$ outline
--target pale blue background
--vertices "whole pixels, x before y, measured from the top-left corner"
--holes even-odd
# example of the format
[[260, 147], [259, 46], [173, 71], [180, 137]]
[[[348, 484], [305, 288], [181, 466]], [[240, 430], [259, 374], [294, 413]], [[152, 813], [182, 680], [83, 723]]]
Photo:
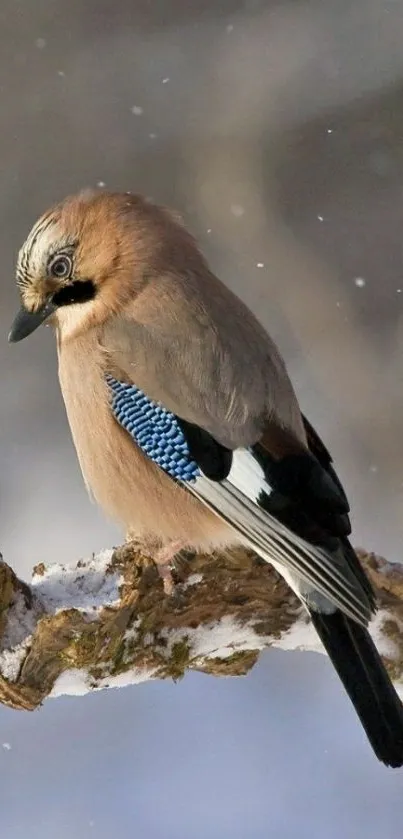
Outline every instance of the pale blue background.
[[[7, 561], [26, 578], [34, 562], [72, 559], [119, 541], [120, 535], [88, 501], [76, 463], [56, 379], [55, 353], [50, 330], [41, 330], [29, 342], [10, 348], [5, 340], [17, 302], [13, 281], [16, 252], [37, 214], [68, 191], [102, 181], [112, 188], [140, 190], [182, 209], [218, 273], [255, 308], [283, 348], [304, 408], [331, 446], [353, 503], [356, 541], [400, 559], [402, 534], [402, 368], [401, 351], [403, 176], [402, 145], [403, 5], [372, 0], [279, 2], [221, 0], [217, 2], [77, 0], [3, 0], [0, 9], [0, 240], [2, 260], [0, 299], [2, 394], [0, 405], [0, 546]], [[362, 839], [397, 839], [403, 831], [403, 771], [389, 772], [376, 762], [333, 672], [324, 657], [272, 651], [246, 679], [221, 680], [195, 674], [177, 684], [159, 683], [48, 702], [34, 715], [0, 708], [0, 743], [10, 743], [10, 750], [0, 748], [1, 835], [8, 839], [108, 839], [112, 836], [152, 839]]]

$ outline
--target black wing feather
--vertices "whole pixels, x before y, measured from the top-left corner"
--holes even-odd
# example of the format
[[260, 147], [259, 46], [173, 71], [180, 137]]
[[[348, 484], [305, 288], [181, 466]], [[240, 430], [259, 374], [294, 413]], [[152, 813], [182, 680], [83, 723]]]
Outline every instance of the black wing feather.
[[[332, 457], [319, 436], [316, 431], [303, 414], [302, 416], [310, 450], [337, 485], [342, 495], [348, 503], [345, 491], [333, 467], [333, 462]], [[345, 557], [351, 570], [355, 574], [375, 609], [375, 594], [372, 586], [358, 558], [347, 537], [351, 532], [351, 526], [344, 535], [340, 533], [344, 549]]]

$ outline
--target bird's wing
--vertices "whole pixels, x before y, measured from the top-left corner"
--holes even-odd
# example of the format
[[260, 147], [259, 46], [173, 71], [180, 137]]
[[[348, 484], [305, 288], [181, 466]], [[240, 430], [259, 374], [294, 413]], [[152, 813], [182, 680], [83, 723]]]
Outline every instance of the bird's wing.
[[[348, 508], [348, 502], [345, 491], [337, 475], [333, 466], [333, 459], [316, 431], [306, 417], [302, 416], [308, 444], [310, 450], [338, 488]], [[372, 586], [364, 570], [347, 538], [350, 532], [350, 526], [346, 532], [343, 540], [345, 551], [345, 557], [350, 566], [352, 571], [359, 579], [370, 600], [374, 601], [374, 594]]]
[[366, 625], [374, 609], [374, 598], [368, 584], [364, 585], [359, 572], [346, 554], [347, 535], [349, 531], [348, 508], [345, 496], [326, 468], [308, 451], [281, 429], [269, 423], [260, 441], [247, 449], [230, 450], [219, 443], [205, 430], [180, 418], [149, 398], [135, 386], [108, 376], [112, 410], [115, 417], [147, 455], [175, 480], [179, 482], [220, 516], [265, 560], [284, 570], [292, 578], [301, 581], [301, 597], [314, 608], [317, 594], [358, 622]]
[[249, 310], [215, 278], [210, 288], [208, 274], [193, 288], [191, 276], [175, 278], [175, 282], [165, 275], [156, 279], [123, 314], [109, 319], [105, 325], [102, 340], [102, 347], [108, 359], [109, 368], [144, 390], [150, 398], [160, 402], [171, 412], [204, 429], [223, 445], [233, 449], [257, 441], [266, 415], [276, 415], [285, 427], [293, 429], [301, 440], [305, 439], [298, 403], [283, 360], [273, 342]]

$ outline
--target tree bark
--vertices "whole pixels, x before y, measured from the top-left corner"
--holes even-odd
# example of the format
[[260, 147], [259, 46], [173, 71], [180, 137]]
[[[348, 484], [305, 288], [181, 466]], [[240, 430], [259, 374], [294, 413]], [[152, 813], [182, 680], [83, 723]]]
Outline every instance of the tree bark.
[[[216, 676], [238, 676], [246, 674], [257, 661], [260, 651], [268, 646], [324, 652], [298, 601], [271, 567], [246, 550], [210, 555], [179, 555], [173, 574], [176, 584], [172, 596], [166, 596], [155, 566], [137, 544], [130, 543], [68, 566], [35, 566], [31, 585], [18, 579], [14, 572], [1, 559], [0, 566], [0, 702], [15, 709], [34, 710], [47, 698], [68, 694], [77, 694], [154, 679], [181, 678], [187, 670], [196, 670]], [[380, 608], [370, 628], [396, 686], [403, 692], [403, 566], [392, 564], [372, 553], [360, 550], [359, 555], [377, 591]]]

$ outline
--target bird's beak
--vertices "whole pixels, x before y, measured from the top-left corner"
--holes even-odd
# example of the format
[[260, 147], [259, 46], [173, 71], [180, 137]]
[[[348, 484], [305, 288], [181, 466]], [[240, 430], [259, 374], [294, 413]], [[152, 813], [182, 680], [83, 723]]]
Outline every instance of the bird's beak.
[[8, 338], [9, 343], [15, 343], [25, 338], [33, 332], [49, 317], [55, 312], [57, 307], [52, 298], [48, 298], [40, 308], [33, 312], [27, 310], [23, 305], [20, 309], [13, 322]]

